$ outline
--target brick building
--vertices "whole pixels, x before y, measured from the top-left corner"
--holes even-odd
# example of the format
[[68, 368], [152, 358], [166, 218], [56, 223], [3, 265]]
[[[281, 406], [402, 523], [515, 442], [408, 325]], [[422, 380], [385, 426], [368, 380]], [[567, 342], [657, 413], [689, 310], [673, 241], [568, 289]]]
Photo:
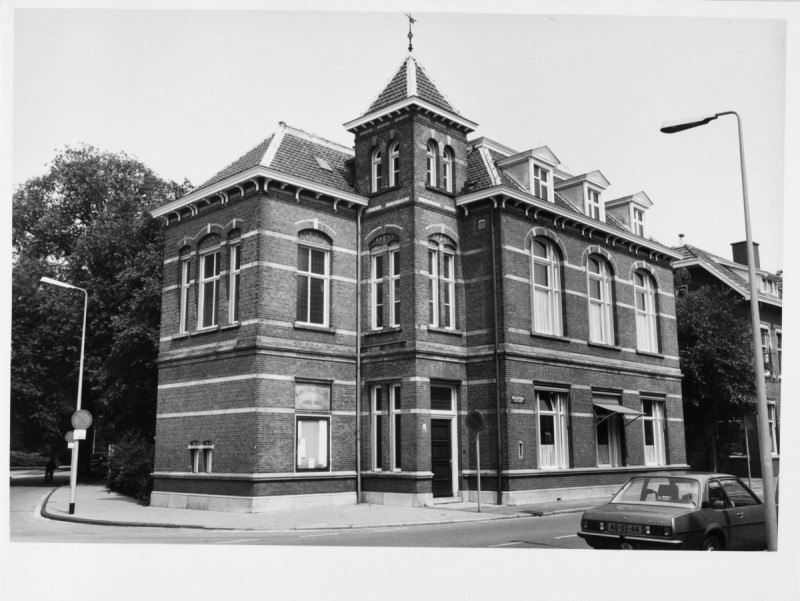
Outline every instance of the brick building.
[[[779, 474], [779, 437], [782, 360], [782, 272], [772, 273], [761, 268], [757, 243], [753, 243], [761, 324], [761, 342], [765, 374], [773, 469], [775, 475]], [[673, 264], [676, 271], [684, 269], [688, 277], [678, 290], [678, 294], [708, 286], [730, 290], [747, 302], [750, 297], [746, 242], [732, 243], [732, 259], [723, 258], [686, 243], [677, 248], [684, 258]], [[755, 407], [753, 414], [740, 422], [718, 424], [719, 447], [723, 452], [718, 458], [718, 469], [742, 476], [748, 476], [748, 461], [750, 466], [750, 475], [760, 477], [761, 471]], [[686, 440], [687, 451], [693, 470], [712, 470], [713, 461], [708, 452], [708, 442], [705, 437], [696, 436]], [[751, 317], [748, 303], [742, 304], [739, 318], [749, 326]]]
[[634, 472], [686, 468], [671, 262], [682, 256], [648, 237], [646, 214], [652, 203], [644, 192], [608, 201], [602, 196], [609, 183], [600, 171], [577, 175], [564, 172], [547, 146], [520, 152], [486, 138], [468, 138], [478, 125], [458, 113], [410, 54], [364, 115], [344, 125], [356, 140], [352, 150], [281, 123], [276, 132], [191, 193], [152, 212], [166, 223], [154, 505], [246, 511], [311, 504], [365, 502], [416, 505], [457, 497], [476, 499], [475, 433], [466, 427], [466, 413], [479, 409], [487, 424], [480, 437], [481, 487], [486, 501], [512, 504], [609, 493]]

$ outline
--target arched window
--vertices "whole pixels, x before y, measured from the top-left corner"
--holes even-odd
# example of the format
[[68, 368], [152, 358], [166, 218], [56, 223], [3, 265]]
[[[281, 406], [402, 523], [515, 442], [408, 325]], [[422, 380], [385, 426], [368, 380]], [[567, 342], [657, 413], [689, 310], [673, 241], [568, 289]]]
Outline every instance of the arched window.
[[396, 142], [390, 147], [389, 154], [390, 165], [389, 174], [389, 186], [395, 186], [400, 184], [400, 147], [398, 142]]
[[456, 321], [455, 310], [455, 246], [439, 241], [431, 240], [429, 244], [428, 262], [429, 288], [429, 326], [454, 329]]
[[609, 345], [614, 343], [611, 273], [608, 263], [602, 258], [592, 255], [588, 260], [588, 270], [589, 330], [590, 341]]
[[655, 287], [653, 279], [649, 274], [643, 271], [635, 271], [634, 276], [634, 283], [637, 341], [637, 349], [641, 351], [658, 353], [656, 309], [655, 302]]
[[198, 329], [210, 328], [218, 325], [218, 306], [221, 270], [220, 261], [220, 249], [221, 239], [219, 235], [213, 234], [204, 238], [198, 245], [199, 254], [198, 311]]
[[304, 230], [297, 235], [299, 239], [297, 261], [297, 322], [328, 327], [329, 323], [330, 301], [330, 252], [331, 242], [327, 237], [313, 230]]
[[400, 320], [400, 297], [399, 284], [400, 268], [398, 243], [394, 241], [387, 246], [377, 246], [372, 249], [371, 264], [371, 301], [372, 329], [380, 329], [386, 327], [398, 327]]
[[189, 247], [185, 247], [180, 252], [180, 275], [179, 273], [180, 280], [179, 289], [180, 293], [179, 310], [179, 333], [186, 333], [189, 328], [189, 307], [191, 292], [191, 256]]
[[427, 145], [426, 158], [426, 183], [431, 186], [436, 186], [437, 162], [437, 147], [434, 141], [429, 141]]
[[453, 191], [453, 162], [454, 164], [453, 155], [453, 151], [448, 147], [444, 149], [443, 162], [443, 186], [446, 191], [451, 192]]
[[539, 333], [559, 336], [563, 335], [560, 283], [560, 268], [558, 256], [554, 246], [551, 242], [543, 239], [534, 239], [531, 244], [532, 293], [533, 331]]
[[372, 153], [371, 166], [371, 186], [372, 192], [379, 192], [382, 182], [382, 154], [379, 148]]

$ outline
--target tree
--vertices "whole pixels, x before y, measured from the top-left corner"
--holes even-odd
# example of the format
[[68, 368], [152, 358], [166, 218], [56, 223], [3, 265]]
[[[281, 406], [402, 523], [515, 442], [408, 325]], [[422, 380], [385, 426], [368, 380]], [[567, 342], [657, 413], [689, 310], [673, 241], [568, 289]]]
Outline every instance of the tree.
[[48, 276], [88, 290], [88, 310], [82, 406], [93, 412], [98, 431], [105, 439], [113, 440], [126, 430], [137, 430], [149, 436], [154, 432], [157, 375], [156, 366], [160, 317], [162, 228], [146, 211], [184, 194], [191, 186], [162, 180], [151, 169], [123, 153], [113, 154], [87, 146], [67, 147], [58, 153], [45, 175], [28, 180], [14, 192], [12, 220], [12, 330], [11, 407], [12, 448], [39, 448], [60, 443], [75, 407], [84, 297], [80, 292], [39, 284], [40, 276]]
[[[744, 416], [752, 412], [755, 405], [755, 381], [752, 357], [752, 338], [745, 301], [729, 289], [705, 286], [692, 290], [676, 298], [676, 307], [680, 363], [683, 374], [682, 393], [688, 447], [692, 442], [705, 441], [714, 471], [718, 469], [718, 452], [720, 448], [720, 427], [740, 420]], [[676, 284], [681, 284], [687, 275], [679, 272]]]

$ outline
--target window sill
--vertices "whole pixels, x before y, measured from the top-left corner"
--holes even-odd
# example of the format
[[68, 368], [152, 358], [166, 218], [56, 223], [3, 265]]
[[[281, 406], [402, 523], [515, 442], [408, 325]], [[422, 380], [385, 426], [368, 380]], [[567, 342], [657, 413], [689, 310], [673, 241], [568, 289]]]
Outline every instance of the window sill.
[[431, 184], [426, 184], [425, 188], [430, 191], [445, 195], [455, 199], [456, 194], [443, 188], [429, 185]]
[[383, 188], [377, 191], [371, 192], [369, 196], [371, 198], [377, 197], [385, 193], [396, 191], [401, 189], [403, 187], [399, 184], [397, 184], [392, 186]]
[[445, 334], [453, 336], [462, 337], [464, 336], [463, 331], [455, 329], [451, 329], [428, 325], [427, 328], [428, 331], [433, 332]]
[[190, 333], [188, 332], [184, 332], [173, 335], [172, 338], [173, 341], [178, 340], [185, 340], [190, 338]]
[[623, 349], [620, 346], [603, 343], [588, 341], [587, 345], [591, 347], [601, 348], [609, 350], [620, 351]]
[[656, 352], [637, 350], [636, 349], [636, 354], [638, 355], [642, 355], [642, 356], [655, 358], [664, 359], [665, 357], [663, 354]]
[[399, 333], [403, 331], [401, 326], [390, 326], [388, 327], [373, 329], [364, 333], [364, 336], [367, 337], [390, 333]]
[[531, 331], [531, 335], [532, 337], [558, 341], [569, 343], [572, 341], [564, 336], [543, 333]]
[[222, 328], [218, 325], [210, 327], [202, 328], [188, 334], [189, 337], [193, 337], [199, 335], [201, 335], [218, 332]]
[[222, 326], [219, 328], [221, 331], [237, 329], [241, 326], [241, 323], [237, 321], [233, 323]]
[[331, 327], [314, 324], [299, 322], [294, 322], [294, 328], [298, 330], [305, 330], [328, 334], [335, 334], [335, 329], [331, 328]]

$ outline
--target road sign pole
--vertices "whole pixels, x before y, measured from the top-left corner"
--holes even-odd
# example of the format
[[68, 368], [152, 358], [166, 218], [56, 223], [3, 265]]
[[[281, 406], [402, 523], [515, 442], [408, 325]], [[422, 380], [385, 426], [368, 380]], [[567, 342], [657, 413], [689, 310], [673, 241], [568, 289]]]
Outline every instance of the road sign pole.
[[477, 473], [478, 512], [481, 512], [481, 481], [480, 458], [480, 453], [479, 434], [480, 433], [476, 432], [476, 451]]
[[79, 441], [75, 440], [74, 445], [72, 450], [71, 461], [70, 488], [70, 496], [69, 513], [70, 515], [74, 514], [75, 508], [76, 490], [79, 447]]

